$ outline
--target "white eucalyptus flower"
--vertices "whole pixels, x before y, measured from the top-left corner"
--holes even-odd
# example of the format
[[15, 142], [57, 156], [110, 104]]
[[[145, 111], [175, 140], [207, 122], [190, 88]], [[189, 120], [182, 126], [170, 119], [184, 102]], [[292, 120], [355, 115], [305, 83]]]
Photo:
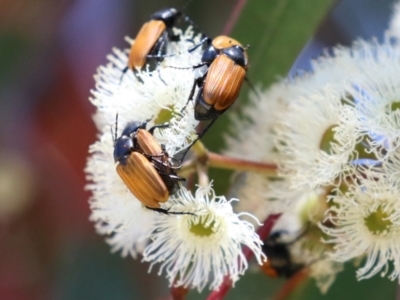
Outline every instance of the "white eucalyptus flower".
[[382, 163], [382, 172], [386, 174], [387, 177], [391, 178], [391, 180], [395, 181], [400, 183], [400, 148], [395, 148], [397, 149], [393, 151], [387, 155], [385, 155], [379, 152], [376, 152], [376, 155]]
[[272, 138], [273, 132], [273, 127], [280, 113], [286, 109], [288, 104], [294, 96], [293, 90], [293, 86], [284, 81], [281, 81], [274, 84], [268, 89], [263, 91], [259, 88], [256, 89], [257, 93], [249, 93], [249, 104], [243, 107], [240, 113], [241, 117], [237, 114], [230, 114], [231, 126], [229, 130], [231, 134], [224, 137], [228, 148], [224, 151], [226, 155], [248, 160], [268, 162], [275, 162], [277, 154]]
[[332, 261], [328, 259], [323, 259], [313, 263], [309, 268], [309, 273], [310, 277], [314, 278], [317, 286], [322, 294], [326, 294], [330, 287], [336, 279], [337, 274], [344, 270], [343, 263]]
[[[188, 49], [200, 42], [200, 36], [195, 36], [190, 28], [184, 32], [178, 29], [174, 29], [176, 34], [182, 35], [180, 41], [168, 44], [167, 54], [172, 56], [165, 57], [155, 70], [151, 71], [146, 67], [141, 71], [135, 73], [131, 70], [125, 71], [128, 61], [129, 48], [122, 51], [118, 49], [113, 49], [113, 54], [107, 57], [110, 62], [105, 66], [99, 67], [98, 72], [95, 76], [96, 88], [92, 93], [91, 102], [96, 106], [97, 110], [94, 121], [101, 132], [110, 131], [110, 126], [114, 128], [117, 113], [118, 115], [118, 126], [121, 131], [128, 122], [150, 120], [149, 126], [166, 122], [170, 123], [170, 127], [156, 133], [156, 138], [162, 143], [166, 145], [166, 150], [172, 155], [188, 146], [197, 136], [195, 128], [198, 123], [194, 118], [192, 102], [188, 103], [186, 110], [182, 111], [187, 102], [195, 80], [195, 71], [192, 66], [198, 65], [201, 59], [201, 48], [189, 53]], [[127, 39], [130, 44], [135, 41]]]
[[96, 223], [96, 228], [99, 233], [113, 236], [108, 239], [108, 243], [111, 244], [114, 251], [121, 249], [123, 256], [130, 254], [134, 257], [141, 252], [146, 244], [154, 219], [155, 213], [143, 209], [142, 205], [128, 189], [117, 173], [113, 155], [113, 138], [110, 132], [105, 132], [98, 141], [91, 145], [89, 151], [92, 155], [88, 159], [86, 169], [87, 179], [92, 182], [86, 186], [93, 193], [90, 202], [90, 207], [92, 211], [90, 219]]
[[[200, 36], [194, 36], [193, 32], [189, 29], [184, 32], [178, 29], [173, 30], [182, 37], [179, 42], [168, 43], [167, 53], [172, 55], [164, 58], [162, 62], [152, 71], [147, 67], [135, 74], [132, 70], [123, 71], [128, 63], [129, 48], [123, 51], [113, 48], [113, 54], [108, 56], [109, 63], [105, 66], [101, 66], [95, 76], [96, 82], [96, 89], [92, 92], [93, 96], [90, 100], [95, 105], [97, 110], [94, 120], [100, 132], [99, 140], [89, 147], [90, 156], [86, 167], [87, 179], [92, 182], [86, 187], [93, 193], [90, 202], [92, 211], [91, 220], [95, 222], [98, 233], [111, 235], [107, 241], [112, 247], [113, 251], [121, 250], [124, 257], [129, 254], [134, 257], [143, 250], [148, 241], [150, 229], [153, 224], [155, 213], [145, 210], [143, 206], [127, 188], [117, 173], [113, 154], [115, 137], [119, 137], [125, 126], [132, 121], [144, 121], [149, 120], [148, 129], [155, 124], [168, 122], [170, 127], [154, 131], [154, 135], [159, 144], [165, 144], [167, 152], [171, 156], [184, 149], [197, 137], [195, 130], [198, 121], [194, 119], [192, 103], [188, 103], [187, 108], [182, 111], [186, 104], [195, 79], [195, 73], [192, 66], [197, 65], [201, 58], [200, 49], [189, 53], [188, 49], [200, 41]], [[118, 123], [115, 122], [118, 113]], [[135, 42], [128, 39], [130, 44]]]
[[280, 164], [283, 176], [288, 176], [294, 186], [315, 188], [322, 185], [335, 184], [335, 180], [348, 173], [352, 169], [350, 163], [353, 159], [355, 147], [359, 138], [356, 131], [355, 112], [352, 106], [343, 104], [344, 95], [328, 87], [316, 93], [300, 98], [296, 102], [292, 102], [287, 110], [279, 116], [279, 121], [275, 128], [275, 144], [282, 157]]
[[374, 42], [368, 43], [360, 41], [353, 46], [353, 54], [360, 66], [360, 72], [350, 78], [351, 82], [351, 88], [346, 92], [355, 100], [356, 106], [357, 118], [359, 122], [358, 126], [358, 130], [362, 134], [369, 135], [369, 145], [371, 149], [384, 149], [388, 153], [392, 151], [398, 147], [400, 143], [400, 80], [397, 75], [400, 71], [400, 49], [387, 42], [383, 44], [378, 44]]
[[400, 191], [397, 183], [378, 174], [372, 179], [359, 179], [360, 183], [352, 185], [346, 194], [341, 193], [332, 197], [334, 205], [329, 209], [328, 219], [334, 226], [320, 225], [321, 229], [330, 237], [325, 242], [333, 244], [333, 252], [329, 255], [334, 261], [342, 262], [361, 257], [366, 257], [364, 266], [358, 269], [357, 274], [358, 279], [369, 278], [378, 273], [384, 276], [390, 271], [389, 265], [394, 265], [389, 276], [391, 280], [398, 278], [400, 270], [400, 204], [398, 197]]
[[194, 196], [183, 188], [169, 200], [172, 210], [192, 213], [196, 215], [183, 215], [171, 217], [160, 216], [156, 219], [151, 236], [152, 241], [146, 248], [143, 254], [145, 261], [151, 262], [151, 269], [156, 262], [161, 264], [159, 272], [160, 275], [164, 270], [171, 286], [182, 286], [186, 288], [196, 288], [200, 291], [207, 287], [213, 290], [217, 289], [223, 281], [225, 276], [229, 276], [233, 283], [239, 279], [239, 275], [243, 275], [248, 266], [247, 261], [242, 251], [242, 246], [249, 247], [254, 253], [259, 264], [266, 258], [261, 249], [262, 243], [251, 224], [238, 218], [242, 215], [233, 213], [231, 204], [232, 200], [228, 201], [222, 196], [215, 196], [213, 189], [209, 186], [204, 188], [198, 188]]

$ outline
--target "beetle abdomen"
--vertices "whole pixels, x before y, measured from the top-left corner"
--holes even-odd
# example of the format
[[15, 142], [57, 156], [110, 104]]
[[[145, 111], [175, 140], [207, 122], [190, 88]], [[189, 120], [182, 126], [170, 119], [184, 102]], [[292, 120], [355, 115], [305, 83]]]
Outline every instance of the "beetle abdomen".
[[117, 166], [117, 172], [134, 196], [146, 206], [153, 208], [159, 208], [160, 206], [158, 202], [166, 202], [169, 197], [169, 191], [157, 171], [149, 161], [141, 154], [133, 151], [127, 160], [126, 166], [119, 164]]
[[219, 55], [211, 65], [208, 71], [206, 80], [203, 91], [203, 98], [206, 103], [213, 106], [215, 110], [220, 111], [227, 109], [235, 100], [238, 97], [240, 89], [246, 74], [246, 70], [231, 59], [224, 55]]
[[128, 64], [129, 68], [133, 69], [137, 68], [141, 68], [145, 65], [147, 57], [151, 50], [154, 46], [162, 34], [166, 30], [166, 26], [164, 22], [159, 20], [151, 20], [151, 21], [144, 23], [136, 37], [135, 41], [130, 51]]
[[137, 141], [140, 151], [148, 155], [159, 156], [163, 154], [160, 144], [156, 141], [154, 137], [149, 131], [141, 129], [137, 131], [136, 137]]

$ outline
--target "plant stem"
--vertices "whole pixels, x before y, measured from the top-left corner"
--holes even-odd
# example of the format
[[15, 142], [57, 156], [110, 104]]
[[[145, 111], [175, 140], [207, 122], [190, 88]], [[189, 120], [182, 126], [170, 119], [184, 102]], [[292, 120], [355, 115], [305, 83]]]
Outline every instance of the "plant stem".
[[276, 300], [283, 300], [287, 298], [299, 285], [300, 284], [306, 279], [308, 278], [308, 270], [309, 269], [305, 268], [300, 270], [287, 280], [283, 286], [281, 288], [273, 299]]
[[241, 12], [242, 12], [243, 8], [247, 1], [248, 0], [238, 0], [231, 14], [222, 31], [222, 34], [225, 35], [230, 35], [231, 32], [239, 17]]
[[171, 287], [171, 296], [173, 300], [183, 300], [185, 299], [187, 294], [190, 291], [186, 288], [182, 287]]
[[[268, 236], [277, 221], [282, 214], [270, 214], [267, 218], [262, 226], [257, 230], [257, 234], [258, 234], [261, 240], [265, 240]], [[219, 300], [223, 299], [232, 287], [232, 283], [229, 277], [225, 277], [221, 285], [218, 290], [214, 291], [208, 296], [207, 300]], [[243, 253], [248, 262], [252, 257], [253, 253], [250, 248], [245, 247]]]
[[250, 161], [218, 154], [217, 153], [209, 152], [201, 141], [197, 141], [192, 147], [191, 150], [195, 153], [195, 157], [185, 162], [182, 167], [179, 171], [178, 174], [183, 177], [189, 176], [190, 174], [195, 172], [198, 170], [197, 165], [201, 165], [216, 168], [232, 170], [238, 171], [257, 172], [265, 174], [271, 176], [277, 176], [277, 165], [273, 163], [259, 162]]
[[258, 172], [273, 176], [277, 176], [277, 165], [271, 163], [255, 162], [236, 158], [222, 155], [210, 152], [208, 154], [208, 166], [210, 167], [226, 169], [234, 170], [239, 171], [243, 171]]

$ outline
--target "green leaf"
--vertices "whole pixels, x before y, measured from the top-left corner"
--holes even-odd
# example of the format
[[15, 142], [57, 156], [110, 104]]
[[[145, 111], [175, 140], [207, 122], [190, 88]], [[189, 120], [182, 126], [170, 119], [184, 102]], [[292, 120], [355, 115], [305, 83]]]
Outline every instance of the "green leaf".
[[294, 0], [266, 0], [262, 1], [248, 1], [231, 35], [241, 41], [244, 45], [248, 44], [251, 46], [248, 50], [250, 65], [248, 75], [251, 81], [255, 83], [261, 82], [265, 86], [273, 82], [279, 76], [285, 76], [307, 41], [313, 34], [319, 23], [324, 17], [334, 1], [330, 0], [304, 0], [300, 1]]
[[[253, 84], [261, 83], [265, 87], [272, 83], [278, 77], [284, 77], [307, 42], [312, 36], [319, 23], [324, 17], [334, 1], [330, 0], [257, 0], [247, 2], [230, 36], [238, 40], [244, 45], [250, 44], [248, 51], [249, 59], [248, 77]], [[245, 82], [238, 100], [224, 115], [220, 117], [203, 139], [206, 146], [213, 151], [218, 151], [224, 147], [222, 137], [229, 126], [228, 114], [240, 111], [247, 99], [249, 87]], [[230, 172], [223, 170], [210, 170], [210, 178], [214, 180], [214, 186], [218, 194], [225, 193], [229, 182]]]

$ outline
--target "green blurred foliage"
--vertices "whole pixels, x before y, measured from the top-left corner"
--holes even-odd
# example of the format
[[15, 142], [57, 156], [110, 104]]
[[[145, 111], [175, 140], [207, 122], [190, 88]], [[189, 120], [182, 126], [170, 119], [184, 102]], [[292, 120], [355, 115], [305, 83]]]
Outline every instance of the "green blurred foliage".
[[0, 60], [1, 64], [0, 73], [0, 87], [8, 84], [14, 75], [14, 71], [20, 63], [21, 59], [29, 54], [29, 47], [30, 45], [26, 38], [14, 33], [10, 32], [0, 32]]
[[380, 299], [396, 299], [396, 295], [397, 283], [381, 277], [377, 275], [370, 279], [359, 281], [356, 280], [356, 268], [351, 264], [346, 264], [343, 272], [339, 273], [334, 282], [326, 294], [322, 295], [316, 286], [314, 280], [309, 279], [296, 290], [295, 290], [293, 294], [288, 297], [288, 300], [307, 299], [322, 299], [326, 300], [347, 299], [351, 299], [356, 300], [361, 299], [365, 300]]

